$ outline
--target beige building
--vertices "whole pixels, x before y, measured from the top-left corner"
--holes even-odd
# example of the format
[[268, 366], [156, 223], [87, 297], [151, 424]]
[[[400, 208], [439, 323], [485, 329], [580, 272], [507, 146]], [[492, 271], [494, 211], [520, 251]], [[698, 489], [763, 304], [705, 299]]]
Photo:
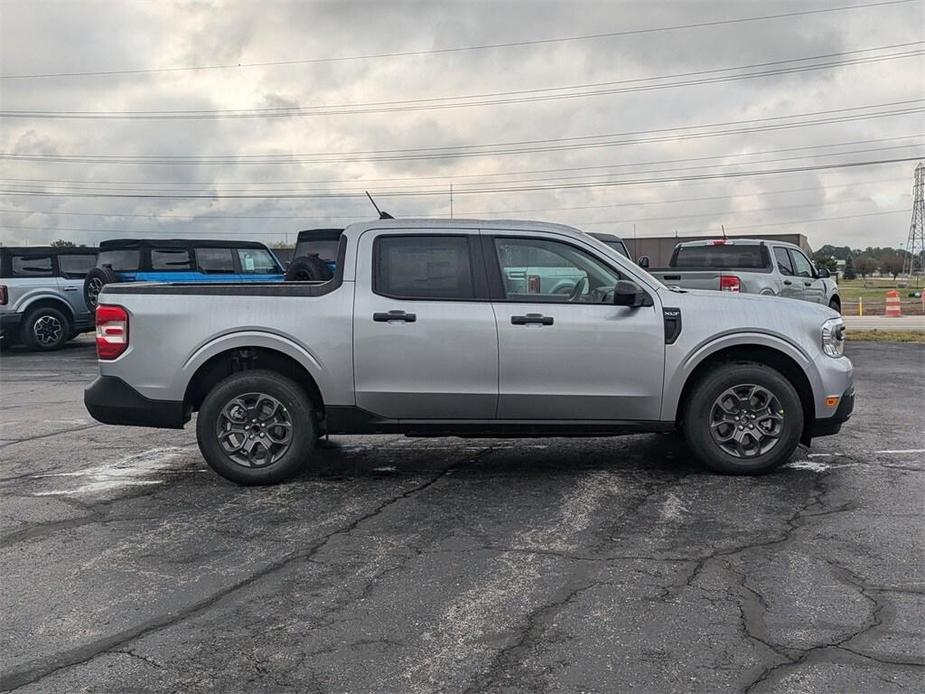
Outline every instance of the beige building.
[[[632, 237], [622, 237], [634, 261], [644, 255], [649, 257], [651, 267], [662, 267], [668, 265], [673, 250], [678, 243], [691, 241], [722, 238], [721, 235], [695, 235], [679, 237], [639, 237], [634, 240]], [[727, 237], [731, 239], [740, 238], [765, 239], [765, 240], [791, 243], [799, 246], [811, 256], [812, 250], [805, 235], [801, 234], [728, 234]]]

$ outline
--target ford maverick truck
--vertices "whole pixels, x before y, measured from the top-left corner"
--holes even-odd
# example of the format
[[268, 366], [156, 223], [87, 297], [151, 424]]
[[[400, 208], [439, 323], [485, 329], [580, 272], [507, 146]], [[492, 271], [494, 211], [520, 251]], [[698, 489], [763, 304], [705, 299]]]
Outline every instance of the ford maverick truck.
[[[107, 424], [182, 428], [197, 411], [196, 430], [201, 453], [215, 472], [242, 484], [271, 483], [289, 478], [311, 461], [320, 434], [399, 433], [414, 436], [596, 436], [681, 430], [696, 458], [715, 471], [740, 474], [764, 473], [787, 461], [799, 443], [838, 432], [854, 407], [852, 364], [843, 354], [843, 319], [829, 307], [766, 296], [671, 290], [607, 244], [568, 226], [533, 222], [398, 219], [351, 224], [338, 237], [333, 277], [327, 282], [108, 284], [102, 289], [96, 318], [100, 375], [84, 394], [91, 416]], [[542, 256], [577, 278], [567, 293], [519, 281], [515, 271], [528, 258]]]

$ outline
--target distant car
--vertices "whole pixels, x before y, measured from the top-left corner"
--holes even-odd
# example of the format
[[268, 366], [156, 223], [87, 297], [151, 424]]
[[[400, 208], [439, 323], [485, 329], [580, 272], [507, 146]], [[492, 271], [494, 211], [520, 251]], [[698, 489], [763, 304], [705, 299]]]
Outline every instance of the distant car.
[[174, 282], [197, 283], [236, 282], [278, 282], [283, 280], [284, 271], [279, 261], [269, 248], [260, 242], [220, 240], [157, 239], [117, 239], [104, 241], [100, 244], [96, 267], [88, 273], [84, 282], [83, 295], [88, 307], [95, 310], [100, 292], [105, 285], [120, 282]]
[[57, 349], [79, 333], [94, 330], [93, 314], [86, 304], [81, 292], [86, 274], [95, 266], [97, 253], [96, 248], [70, 247], [0, 247], [0, 341], [5, 346], [22, 343], [33, 349], [45, 351]]
[[667, 285], [690, 289], [703, 289], [778, 296], [802, 300], [825, 305], [840, 312], [841, 302], [838, 285], [826, 269], [817, 269], [799, 246], [783, 242], [738, 238], [694, 241], [681, 243], [675, 247], [667, 268], [648, 268], [645, 258], [640, 259], [642, 266]]
[[630, 259], [630, 255], [626, 246], [621, 237], [609, 233], [593, 232], [586, 232], [591, 236], [601, 241], [605, 244], [625, 257]]
[[286, 281], [327, 281], [331, 279], [336, 271], [338, 250], [343, 229], [327, 228], [300, 231], [298, 237], [292, 260], [287, 268], [285, 277]]

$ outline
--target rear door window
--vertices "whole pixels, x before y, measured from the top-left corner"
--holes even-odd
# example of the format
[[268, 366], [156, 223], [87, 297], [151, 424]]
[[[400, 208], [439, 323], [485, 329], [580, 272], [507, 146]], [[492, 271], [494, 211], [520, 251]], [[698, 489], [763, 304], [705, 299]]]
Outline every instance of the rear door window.
[[11, 268], [13, 277], [53, 277], [52, 260], [51, 255], [43, 256], [14, 256], [12, 258]]
[[374, 254], [375, 260], [373, 287], [375, 293], [392, 297], [416, 299], [474, 299], [474, 289], [470, 259], [469, 240], [463, 236], [425, 236], [391, 237], [386, 236], [376, 239]]
[[237, 249], [237, 250], [242, 274], [279, 274], [280, 270], [274, 258], [270, 252], [264, 249], [254, 248]]
[[90, 270], [96, 266], [97, 257], [92, 254], [81, 255], [75, 254], [63, 254], [58, 256], [58, 263], [61, 276], [67, 279], [77, 279], [84, 278]]
[[117, 272], [134, 271], [139, 269], [140, 251], [136, 249], [132, 250], [111, 250], [101, 251], [97, 260], [97, 267], [101, 267], [110, 266], [112, 270]]
[[231, 248], [196, 248], [196, 258], [199, 270], [205, 273], [235, 273], [233, 253]]
[[159, 249], [155, 248], [151, 250], [151, 264], [152, 270], [167, 271], [190, 270], [192, 267], [189, 250], [184, 248], [177, 248]]
[[776, 247], [774, 250], [775, 259], [779, 270], [782, 275], [789, 276], [795, 275], [794, 274], [793, 266], [786, 248]]

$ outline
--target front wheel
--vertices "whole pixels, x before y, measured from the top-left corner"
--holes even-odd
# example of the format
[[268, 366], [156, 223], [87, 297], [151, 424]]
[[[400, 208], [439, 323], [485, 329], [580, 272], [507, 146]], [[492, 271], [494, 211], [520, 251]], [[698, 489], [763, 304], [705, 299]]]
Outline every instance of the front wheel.
[[788, 460], [798, 445], [804, 420], [801, 402], [795, 388], [781, 373], [766, 365], [753, 362], [720, 364], [695, 386], [686, 407], [682, 422], [686, 440], [702, 463], [714, 471], [731, 474], [760, 474], [772, 470]]
[[316, 437], [312, 405], [304, 391], [293, 381], [274, 372], [263, 370], [249, 370], [230, 375], [213, 388], [202, 403], [197, 421], [197, 438], [201, 453], [212, 469], [225, 478], [243, 485], [271, 484], [285, 480], [297, 474], [312, 454]]

